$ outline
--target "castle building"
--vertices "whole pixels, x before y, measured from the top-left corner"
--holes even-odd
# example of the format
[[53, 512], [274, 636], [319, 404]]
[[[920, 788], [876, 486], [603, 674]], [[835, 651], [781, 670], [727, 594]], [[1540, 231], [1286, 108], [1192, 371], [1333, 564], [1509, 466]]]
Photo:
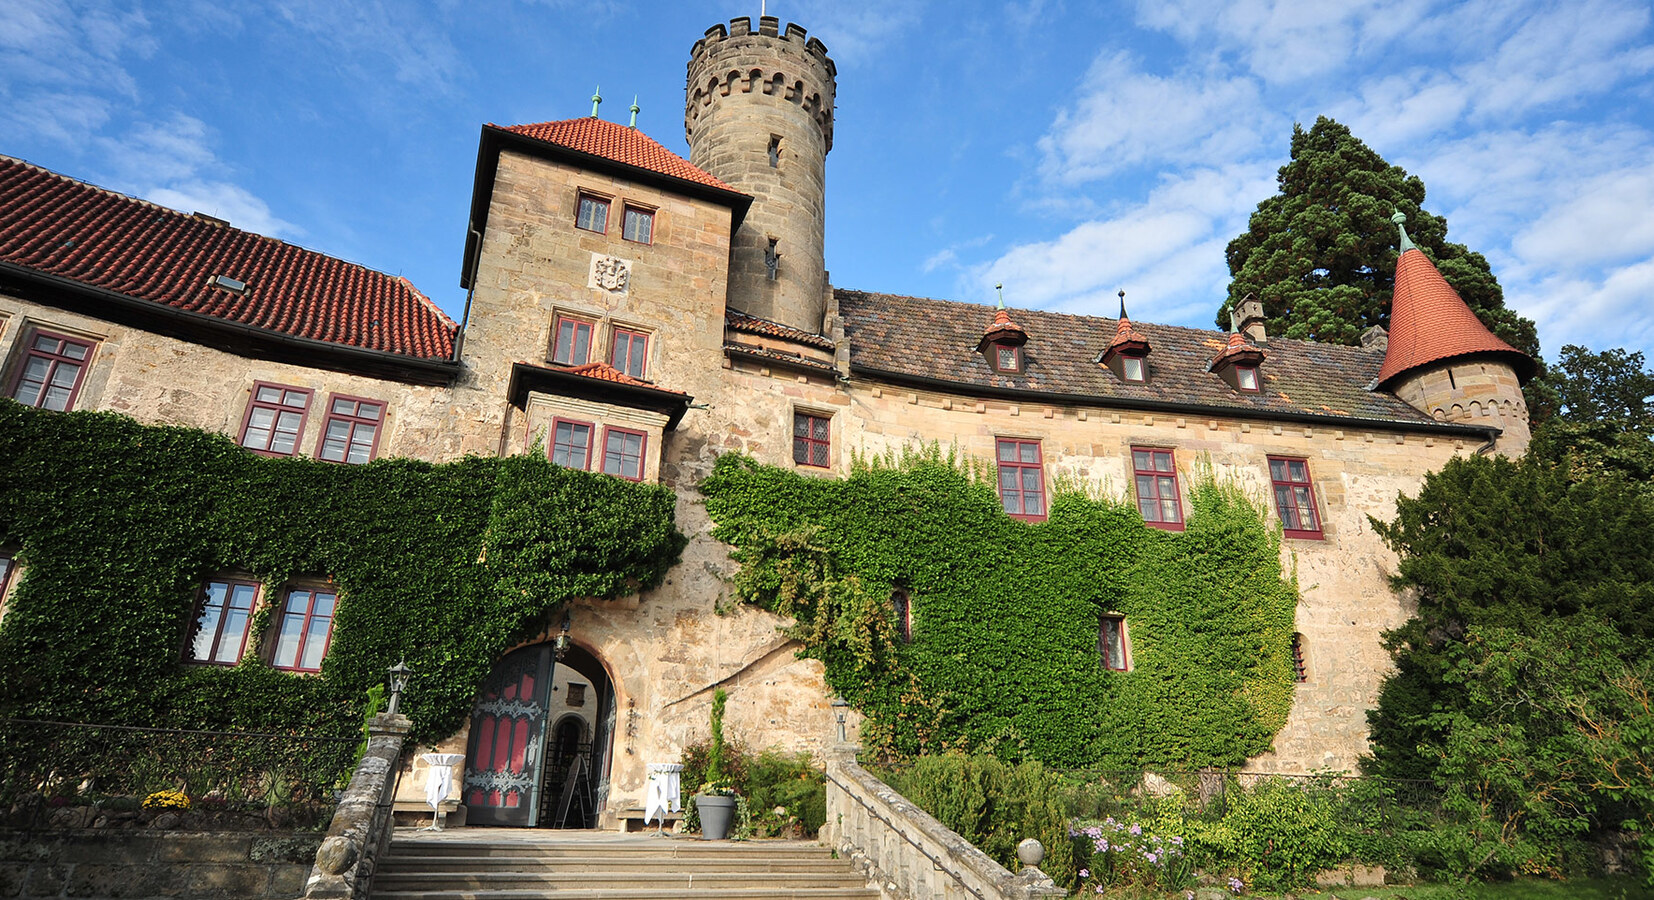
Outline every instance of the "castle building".
[[[1061, 477], [1109, 487], [1134, 499], [1147, 528], [1182, 529], [1189, 467], [1200, 458], [1270, 502], [1303, 590], [1297, 612], [1298, 687], [1289, 720], [1256, 771], [1351, 769], [1366, 747], [1366, 717], [1390, 663], [1379, 636], [1408, 618], [1408, 602], [1386, 583], [1397, 562], [1367, 522], [1393, 516], [1395, 498], [1456, 455], [1522, 452], [1529, 436], [1521, 386], [1535, 364], [1486, 330], [1423, 254], [1402, 237], [1391, 328], [1352, 348], [1268, 336], [1258, 302], [1239, 303], [1230, 333], [1135, 321], [1079, 316], [832, 287], [824, 257], [826, 159], [833, 144], [835, 68], [824, 46], [798, 26], [765, 17], [714, 26], [691, 49], [686, 96], [687, 161], [631, 126], [590, 118], [482, 128], [460, 274], [468, 308], [456, 324], [408, 282], [196, 214], [183, 214], [0, 156], [0, 391], [30, 407], [115, 410], [144, 421], [221, 431], [252, 452], [355, 464], [390, 455], [444, 461], [470, 454], [548, 453], [556, 463], [674, 487], [688, 548], [664, 585], [621, 601], [578, 601], [569, 612], [555, 694], [528, 705], [546, 771], [577, 757], [594, 773], [601, 822], [612, 826], [642, 805], [646, 761], [670, 761], [703, 730], [713, 688], [730, 687], [729, 727], [791, 749], [819, 749], [829, 738], [828, 697], [818, 662], [798, 659], [771, 614], [744, 607], [722, 615], [734, 566], [692, 490], [722, 453], [739, 452], [813, 477], [846, 473], [853, 451], [871, 455], [937, 441], [996, 466], [1005, 513], [1034, 523], [1045, 518], [1052, 483]], [[482, 736], [530, 714], [488, 698], [522, 672], [548, 666], [556, 629], [500, 659], [469, 727], [441, 746], [470, 756], [457, 795], [475, 823], [548, 824], [551, 812], [516, 798], [544, 792], [546, 772], [505, 772]], [[225, 613], [291, 600], [290, 590], [203, 573], [205, 596]], [[219, 631], [188, 644], [182, 662], [233, 662], [247, 650]], [[258, 648], [278, 669], [316, 670], [326, 643]], [[1099, 647], [1108, 668], [1130, 667], [1130, 622], [1104, 621]], [[306, 624], [326, 629], [321, 606], [350, 600], [309, 590]], [[0, 547], [0, 592], [17, 579], [10, 548]], [[403, 793], [420, 796], [419, 771]]]

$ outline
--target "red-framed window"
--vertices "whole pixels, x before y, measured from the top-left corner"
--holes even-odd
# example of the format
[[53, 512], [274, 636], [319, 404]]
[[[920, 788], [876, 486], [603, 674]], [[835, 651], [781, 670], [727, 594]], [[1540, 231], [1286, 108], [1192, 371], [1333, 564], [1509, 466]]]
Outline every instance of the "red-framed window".
[[644, 244], [652, 244], [653, 226], [655, 210], [635, 206], [628, 204], [623, 207], [623, 239]]
[[1141, 356], [1122, 354], [1121, 359], [1122, 371], [1124, 379], [1131, 382], [1146, 382], [1146, 359]]
[[605, 429], [602, 472], [615, 476], [639, 482], [643, 476], [643, 455], [646, 443], [646, 435], [642, 432], [610, 426]]
[[1234, 372], [1238, 389], [1245, 392], [1260, 392], [1260, 386], [1256, 367], [1248, 366], [1234, 366]]
[[261, 382], [255, 382], [244, 418], [239, 443], [243, 446], [262, 454], [274, 456], [291, 456], [296, 453], [311, 399], [311, 390]]
[[279, 622], [271, 664], [273, 668], [287, 671], [318, 672], [330, 642], [337, 600], [336, 592], [321, 589], [293, 588], [288, 590]]
[[611, 202], [605, 198], [583, 192], [579, 196], [577, 210], [576, 226], [581, 229], [606, 234], [608, 216]]
[[93, 346], [92, 342], [43, 331], [34, 331], [27, 337], [26, 350], [13, 385], [11, 396], [23, 405], [57, 411], [71, 410], [82, 384]]
[[375, 457], [385, 406], [381, 401], [335, 394], [330, 397], [317, 456], [321, 459], [334, 462], [356, 464], [367, 463]]
[[1133, 447], [1132, 455], [1137, 502], [1144, 521], [1151, 526], [1171, 530], [1183, 530], [1184, 526], [1173, 451], [1169, 450]]
[[555, 419], [552, 428], [552, 441], [549, 449], [551, 461], [557, 465], [588, 471], [591, 467], [592, 437], [595, 429], [593, 423], [561, 419]]
[[591, 344], [594, 328], [593, 322], [568, 317], [558, 316], [554, 325], [553, 362], [563, 365], [583, 365], [589, 362]]
[[1113, 671], [1127, 671], [1129, 667], [1127, 634], [1124, 616], [1118, 615], [1103, 615], [1100, 621], [1098, 641], [1098, 652], [1104, 668]]
[[648, 335], [642, 332], [616, 327], [613, 335], [611, 359], [611, 365], [616, 369], [635, 378], [644, 378], [648, 343]]
[[1014, 518], [1030, 521], [1043, 520], [1046, 516], [1041, 449], [1039, 441], [1000, 438], [995, 441], [999, 481], [999, 492], [1004, 510]]
[[13, 572], [17, 567], [15, 559], [10, 552], [0, 552], [0, 604], [5, 601]]
[[1302, 684], [1309, 681], [1303, 638], [1300, 633], [1294, 633], [1291, 640], [1291, 651], [1296, 683]]
[[913, 638], [913, 606], [910, 594], [906, 590], [898, 589], [892, 595], [897, 633], [903, 643], [911, 643]]
[[184, 652], [184, 661], [199, 664], [233, 666], [240, 662], [245, 651], [251, 623], [260, 589], [258, 582], [235, 579], [213, 579], [204, 584], [197, 594], [191, 628]]
[[1269, 457], [1268, 462], [1276, 505], [1286, 538], [1321, 539], [1323, 534], [1316, 507], [1307, 461], [1300, 459]]
[[1022, 348], [1016, 345], [1007, 343], [991, 343], [988, 349], [988, 353], [990, 365], [997, 373], [1017, 373], [1021, 371], [1022, 365]]
[[831, 418], [803, 412], [795, 411], [793, 431], [793, 458], [796, 464], [818, 467], [831, 467], [830, 447]]

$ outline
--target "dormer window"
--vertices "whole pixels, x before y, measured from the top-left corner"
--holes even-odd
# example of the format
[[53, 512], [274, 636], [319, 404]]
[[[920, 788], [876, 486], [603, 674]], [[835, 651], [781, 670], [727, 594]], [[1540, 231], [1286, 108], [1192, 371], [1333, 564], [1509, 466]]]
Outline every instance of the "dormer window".
[[1257, 369], [1251, 366], [1236, 366], [1234, 371], [1239, 390], [1247, 392], [1259, 392], [1259, 387]]
[[1149, 339], [1134, 327], [1125, 310], [1124, 291], [1120, 291], [1121, 302], [1115, 337], [1099, 355], [1096, 361], [1109, 369], [1124, 382], [1143, 383], [1147, 380], [1146, 358], [1152, 349]]
[[1124, 380], [1132, 382], [1146, 382], [1146, 362], [1144, 358], [1139, 356], [1128, 356], [1122, 355], [1120, 359]]
[[991, 347], [990, 362], [996, 372], [1007, 374], [1020, 373], [1022, 360], [1022, 352], [1019, 346], [1006, 343], [993, 343]]
[[1261, 389], [1258, 368], [1265, 358], [1265, 352], [1248, 341], [1244, 333], [1236, 332], [1230, 335], [1227, 345], [1209, 366], [1209, 371], [1216, 374], [1237, 391], [1249, 393], [1260, 393]]

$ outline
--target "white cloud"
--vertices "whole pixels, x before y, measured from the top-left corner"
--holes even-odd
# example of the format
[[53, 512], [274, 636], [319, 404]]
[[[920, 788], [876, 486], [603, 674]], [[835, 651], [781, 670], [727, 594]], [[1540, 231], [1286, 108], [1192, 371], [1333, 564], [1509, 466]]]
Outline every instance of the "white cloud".
[[1143, 201], [1108, 218], [1081, 223], [1055, 239], [1017, 245], [992, 261], [972, 268], [961, 282], [962, 293], [980, 295], [978, 286], [1003, 281], [1014, 305], [1058, 309], [1094, 315], [1114, 315], [1114, 292], [1128, 290], [1128, 306], [1140, 317], [1156, 321], [1201, 320], [1217, 308], [1227, 273], [1223, 247], [1238, 232], [1258, 198], [1274, 188], [1270, 167], [1253, 163], [1170, 176]]
[[1323, 0], [1138, 0], [1137, 21], [1141, 26], [1170, 33], [1185, 44], [1200, 47], [1210, 46], [1239, 55], [1250, 72], [1270, 83], [1296, 82], [1342, 69], [1356, 56], [1372, 54], [1417, 25], [1426, 4], [1417, 0], [1343, 0], [1334, 3]]
[[1620, 347], [1646, 351], [1654, 347], [1654, 316], [1650, 310], [1650, 297], [1654, 297], [1654, 259], [1645, 259], [1634, 264], [1611, 270], [1601, 277], [1559, 277], [1513, 290], [1507, 288], [1507, 303], [1537, 320], [1549, 354], [1554, 354], [1565, 344], [1581, 344], [1596, 350]]
[[185, 180], [162, 187], [153, 187], [139, 191], [140, 196], [160, 205], [186, 212], [203, 212], [228, 221], [237, 228], [271, 236], [295, 235], [299, 228], [275, 216], [264, 201], [245, 189], [227, 182], [219, 181]]
[[462, 56], [432, 18], [409, 14], [401, 6], [388, 6], [379, 0], [343, 4], [334, 0], [278, 0], [274, 11], [290, 26], [311, 41], [318, 42], [331, 65], [355, 74], [358, 80], [368, 84], [380, 77], [378, 69], [385, 68], [396, 82], [430, 90], [451, 91], [455, 79], [469, 69]]
[[1254, 153], [1261, 147], [1264, 122], [1270, 117], [1262, 109], [1256, 85], [1248, 78], [1190, 75], [1163, 77], [1141, 71], [1134, 59], [1124, 52], [1100, 55], [1085, 76], [1081, 97], [1073, 112], [1063, 110], [1039, 145], [1044, 154], [1043, 173], [1054, 181], [1072, 184], [1101, 177], [1149, 162], [1156, 165], [1196, 163], [1215, 164]]
[[0, 96], [25, 97], [33, 90], [64, 91], [64, 86], [91, 87], [131, 98], [137, 95], [136, 83], [120, 62], [122, 55], [147, 56], [157, 48], [143, 12], [122, 10], [109, 3], [72, 4], [58, 0], [8, 0], [0, 5]]

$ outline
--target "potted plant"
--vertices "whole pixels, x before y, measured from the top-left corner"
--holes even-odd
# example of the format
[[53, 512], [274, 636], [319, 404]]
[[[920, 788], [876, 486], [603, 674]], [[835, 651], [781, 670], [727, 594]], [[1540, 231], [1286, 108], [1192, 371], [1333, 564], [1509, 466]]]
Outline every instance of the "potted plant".
[[727, 839], [736, 808], [737, 794], [732, 783], [727, 779], [723, 770], [724, 745], [723, 720], [728, 695], [721, 687], [714, 691], [711, 713], [711, 741], [705, 779], [694, 799], [704, 841]]

